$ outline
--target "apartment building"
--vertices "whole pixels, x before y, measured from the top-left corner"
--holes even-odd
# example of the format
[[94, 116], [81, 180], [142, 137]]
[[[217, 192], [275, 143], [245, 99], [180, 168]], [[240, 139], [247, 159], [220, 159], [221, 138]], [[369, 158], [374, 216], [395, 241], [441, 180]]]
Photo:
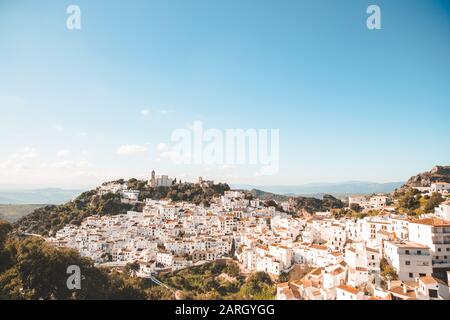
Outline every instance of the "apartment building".
[[446, 220], [450, 221], [450, 201], [445, 201], [447, 202], [442, 203], [437, 207], [435, 209], [435, 215], [440, 218]]
[[431, 276], [433, 271], [432, 266], [432, 259], [429, 246], [428, 246], [410, 241], [385, 241], [384, 243], [383, 250], [384, 256], [391, 265], [393, 266], [397, 273], [399, 279], [404, 281], [409, 280], [413, 280], [418, 277]]
[[411, 221], [409, 224], [409, 238], [410, 240], [428, 247], [432, 257], [432, 267], [434, 273], [443, 273], [446, 271], [450, 270], [450, 221], [432, 217]]

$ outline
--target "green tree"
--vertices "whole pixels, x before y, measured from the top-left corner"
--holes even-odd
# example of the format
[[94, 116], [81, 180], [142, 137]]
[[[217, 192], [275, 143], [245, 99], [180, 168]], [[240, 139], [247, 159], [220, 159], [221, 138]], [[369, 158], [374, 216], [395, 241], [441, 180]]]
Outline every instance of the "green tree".
[[358, 204], [356, 203], [352, 203], [349, 208], [354, 211], [359, 213], [360, 212], [361, 212], [363, 208]]
[[7, 238], [9, 234], [12, 230], [12, 225], [9, 223], [5, 221], [0, 221], [0, 273], [6, 269], [11, 262], [10, 255], [8, 251], [5, 247], [5, 243]]
[[284, 282], [288, 282], [289, 280], [289, 274], [285, 272], [284, 272], [280, 274], [278, 280], [278, 282], [282, 283]]
[[424, 208], [425, 212], [433, 212], [435, 208], [436, 207], [438, 206], [445, 200], [440, 193], [435, 192], [435, 193], [432, 194], [427, 201]]
[[129, 275], [133, 276], [140, 270], [140, 266], [138, 262], [131, 262], [133, 263], [129, 263], [125, 266], [125, 270]]
[[239, 294], [239, 298], [243, 299], [262, 300], [269, 300], [274, 299], [275, 295], [276, 289], [270, 277], [267, 273], [263, 272], [257, 272], [251, 276], [241, 288]]
[[384, 281], [388, 281], [397, 280], [398, 278], [398, 276], [396, 271], [388, 262], [385, 258], [383, 258], [380, 260], [380, 264], [381, 276]]
[[0, 220], [0, 247], [2, 246], [7, 238], [9, 233], [11, 232], [13, 228], [11, 224], [5, 221]]
[[408, 189], [403, 195], [402, 194], [398, 200], [398, 204], [400, 212], [401, 211], [408, 211], [410, 212], [419, 208], [420, 207], [420, 203], [418, 197], [420, 197], [415, 189]]

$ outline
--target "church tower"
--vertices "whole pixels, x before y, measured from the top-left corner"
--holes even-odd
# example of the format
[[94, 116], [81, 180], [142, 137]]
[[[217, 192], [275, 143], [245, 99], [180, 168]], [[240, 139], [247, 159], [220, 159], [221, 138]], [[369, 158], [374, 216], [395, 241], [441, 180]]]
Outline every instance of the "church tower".
[[148, 185], [151, 187], [155, 187], [156, 185], [156, 174], [154, 170], [152, 170], [151, 174], [151, 178], [148, 182]]

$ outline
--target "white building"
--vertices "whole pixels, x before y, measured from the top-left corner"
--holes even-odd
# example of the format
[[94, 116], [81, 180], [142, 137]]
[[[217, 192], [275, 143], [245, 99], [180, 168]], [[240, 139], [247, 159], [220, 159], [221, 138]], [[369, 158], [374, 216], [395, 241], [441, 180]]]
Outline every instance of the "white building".
[[139, 190], [123, 190], [122, 192], [121, 190], [121, 195], [125, 200], [132, 201], [138, 201], [139, 196], [140, 192]]
[[256, 262], [256, 271], [259, 271], [266, 272], [273, 275], [280, 275], [283, 270], [283, 268], [282, 263], [276, 260], [275, 258], [268, 255], [266, 255], [261, 257], [257, 257]]
[[388, 197], [386, 196], [380, 195], [376, 195], [378, 196], [374, 196], [370, 197], [369, 202], [370, 207], [374, 209], [378, 209], [386, 206]]
[[384, 256], [391, 265], [393, 266], [397, 273], [400, 280], [404, 281], [409, 280], [411, 281], [418, 277], [431, 276], [433, 271], [430, 250], [426, 245], [421, 244], [410, 241], [385, 241], [383, 248]]
[[224, 192], [224, 197], [231, 199], [236, 198], [243, 198], [245, 197], [245, 193], [241, 191], [237, 190], [229, 190]]
[[418, 295], [419, 299], [426, 300], [447, 300], [450, 296], [449, 292], [449, 288], [448, 284], [434, 277], [427, 276], [419, 278]]
[[364, 293], [353, 287], [348, 285], [341, 285], [337, 287], [336, 294], [336, 300], [364, 300]]
[[421, 244], [430, 248], [430, 250], [432, 257], [432, 262], [433, 272], [438, 272], [450, 268], [450, 221], [436, 218], [425, 218], [409, 222], [409, 236], [410, 240]]
[[126, 190], [127, 188], [127, 184], [123, 184], [112, 182], [110, 183], [106, 183], [102, 185], [98, 188], [98, 191], [100, 195], [104, 195], [110, 193], [118, 193], [119, 191]]
[[432, 183], [430, 187], [430, 193], [432, 193], [437, 192], [443, 194], [448, 194], [450, 191], [450, 183], [442, 182], [435, 182], [437, 183]]
[[174, 259], [174, 257], [172, 253], [168, 252], [158, 252], [156, 255], [156, 262], [164, 265], [169, 267], [172, 266]]
[[353, 195], [355, 196], [350, 196], [348, 200], [349, 202], [349, 206], [353, 204], [356, 204], [360, 206], [361, 207], [366, 207], [368, 204], [367, 197], [365, 196], [361, 196]]
[[152, 187], [169, 187], [173, 185], [174, 180], [165, 175], [156, 176], [154, 169], [151, 174], [151, 177], [149, 181], [148, 179], [148, 185]]
[[437, 207], [435, 209], [435, 213], [439, 218], [450, 221], [450, 202], [448, 201], [443, 203], [442, 203]]
[[287, 269], [291, 267], [293, 259], [293, 256], [292, 249], [288, 247], [282, 245], [276, 244], [274, 244], [269, 246], [269, 255], [273, 256], [276, 260], [280, 261], [283, 269]]
[[392, 231], [395, 235], [396, 239], [403, 240], [407, 240], [409, 237], [408, 230], [409, 226], [409, 222], [410, 220], [406, 218], [397, 217], [393, 217], [392, 219], [391, 217], [391, 225]]

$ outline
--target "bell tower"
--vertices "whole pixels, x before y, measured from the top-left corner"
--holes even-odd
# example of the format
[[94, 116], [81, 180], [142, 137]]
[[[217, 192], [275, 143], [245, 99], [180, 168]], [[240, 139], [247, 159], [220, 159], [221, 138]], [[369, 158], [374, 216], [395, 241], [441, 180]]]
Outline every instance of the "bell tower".
[[156, 185], [156, 174], [154, 170], [152, 170], [151, 174], [151, 178], [148, 182], [148, 185], [151, 187], [155, 187]]

